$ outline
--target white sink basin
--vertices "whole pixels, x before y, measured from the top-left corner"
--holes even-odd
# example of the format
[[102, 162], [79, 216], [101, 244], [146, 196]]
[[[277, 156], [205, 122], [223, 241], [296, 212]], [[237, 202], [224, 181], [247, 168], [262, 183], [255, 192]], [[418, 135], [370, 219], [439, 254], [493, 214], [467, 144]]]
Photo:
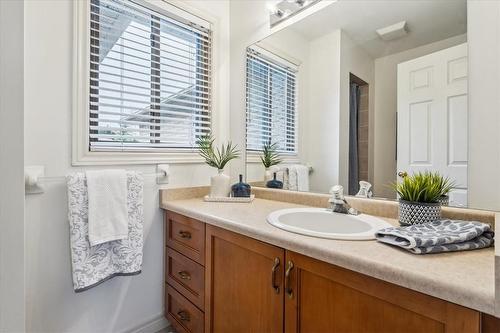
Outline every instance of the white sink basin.
[[388, 227], [392, 227], [392, 225], [381, 219], [366, 214], [353, 215], [334, 213], [330, 210], [319, 208], [293, 208], [274, 211], [267, 217], [267, 221], [272, 225], [287, 231], [315, 237], [346, 240], [368, 240], [375, 239], [374, 235], [376, 231]]

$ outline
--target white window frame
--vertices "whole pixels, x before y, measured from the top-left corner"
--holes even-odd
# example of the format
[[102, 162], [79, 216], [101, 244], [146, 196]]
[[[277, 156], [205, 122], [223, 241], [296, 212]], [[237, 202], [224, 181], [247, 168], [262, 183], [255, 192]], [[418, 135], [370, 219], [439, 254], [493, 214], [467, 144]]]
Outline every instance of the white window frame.
[[[89, 103], [90, 81], [90, 1], [86, 0], [74, 1], [73, 87], [72, 128], [72, 165], [107, 165], [140, 164], [175, 163], [203, 163], [203, 159], [199, 155], [196, 149], [170, 149], [157, 152], [119, 152], [89, 151]], [[134, 2], [145, 5], [150, 8], [167, 11], [194, 20], [201, 19], [210, 23], [212, 32], [212, 107], [211, 114], [212, 120], [211, 129], [212, 133], [220, 132], [217, 112], [220, 102], [216, 92], [219, 81], [217, 72], [218, 66], [217, 58], [220, 33], [220, 20], [200, 10], [187, 5], [181, 1], [174, 1], [134, 0]]]
[[[261, 43], [257, 43], [249, 47], [264, 55], [269, 59], [275, 60], [277, 63], [281, 63], [290, 67], [294, 68], [299, 72], [300, 66], [300, 61], [284, 53], [280, 50], [274, 48], [270, 45], [265, 45]], [[300, 75], [297, 75], [296, 80], [296, 96], [295, 119], [295, 152], [279, 152], [280, 160], [281, 158], [283, 164], [289, 164], [300, 163], [299, 140], [300, 133], [299, 130], [299, 104], [298, 100], [300, 95], [298, 89], [300, 89], [300, 83], [299, 81]], [[246, 148], [247, 163], [262, 163], [260, 158], [262, 154], [258, 151], [250, 150]], [[245, 120], [247, 111], [245, 107]], [[246, 59], [246, 52], [245, 54], [245, 61]], [[245, 146], [246, 144], [246, 137], [245, 139]]]

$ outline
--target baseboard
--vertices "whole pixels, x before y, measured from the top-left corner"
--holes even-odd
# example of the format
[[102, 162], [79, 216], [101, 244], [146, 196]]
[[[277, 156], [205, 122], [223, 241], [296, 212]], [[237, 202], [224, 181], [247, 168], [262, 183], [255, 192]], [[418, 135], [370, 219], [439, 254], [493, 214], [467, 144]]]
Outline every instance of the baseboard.
[[128, 331], [125, 332], [128, 333], [155, 333], [169, 326], [169, 323], [164, 316], [163, 312], [140, 325]]

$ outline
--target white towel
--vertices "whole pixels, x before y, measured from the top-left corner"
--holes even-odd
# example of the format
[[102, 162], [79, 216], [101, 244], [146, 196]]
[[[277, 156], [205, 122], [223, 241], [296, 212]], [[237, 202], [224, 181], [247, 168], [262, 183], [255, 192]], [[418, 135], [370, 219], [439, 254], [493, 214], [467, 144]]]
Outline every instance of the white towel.
[[115, 276], [122, 276], [135, 275], [141, 273], [143, 254], [143, 228], [144, 224], [143, 205], [143, 179], [140, 173], [127, 171], [127, 199], [129, 230], [128, 238], [109, 242], [94, 246], [90, 246], [88, 231], [89, 227], [88, 218], [88, 194], [87, 181], [84, 173], [74, 173], [67, 176], [68, 204], [68, 215], [70, 227], [70, 240], [72, 267], [73, 283], [75, 292], [81, 292], [91, 288]]
[[309, 168], [304, 165], [296, 164], [288, 167], [289, 175], [289, 189], [294, 191], [298, 191], [305, 192], [309, 191]]
[[124, 239], [128, 238], [128, 223], [127, 200], [127, 175], [125, 170], [117, 169], [112, 170], [86, 171], [87, 184], [88, 190], [88, 199], [89, 205], [88, 210], [89, 232], [89, 241], [92, 246], [116, 240]]

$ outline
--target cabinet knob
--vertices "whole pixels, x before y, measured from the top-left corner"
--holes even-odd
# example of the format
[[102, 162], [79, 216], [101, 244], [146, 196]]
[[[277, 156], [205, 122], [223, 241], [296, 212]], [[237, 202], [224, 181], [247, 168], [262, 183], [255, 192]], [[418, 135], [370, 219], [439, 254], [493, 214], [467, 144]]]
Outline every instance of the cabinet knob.
[[183, 321], [189, 322], [190, 320], [190, 316], [188, 312], [184, 310], [181, 310], [177, 312], [177, 315], [180, 320]]
[[179, 234], [181, 238], [187, 239], [191, 239], [191, 233], [188, 231], [182, 231], [182, 230], [177, 233]]
[[178, 274], [179, 275], [181, 279], [186, 280], [191, 280], [191, 277], [189, 273], [185, 271], [179, 271]]

